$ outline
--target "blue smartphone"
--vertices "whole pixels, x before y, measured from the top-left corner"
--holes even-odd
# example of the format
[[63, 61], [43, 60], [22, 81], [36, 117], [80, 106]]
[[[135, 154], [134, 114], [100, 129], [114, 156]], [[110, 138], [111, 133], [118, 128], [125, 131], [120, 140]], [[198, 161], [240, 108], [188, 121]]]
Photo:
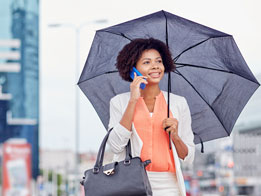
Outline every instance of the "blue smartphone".
[[[130, 71], [130, 76], [132, 79], [133, 81], [134, 79], [134, 72], [135, 72], [137, 76], [142, 76], [142, 75], [134, 66], [131, 72]], [[141, 82], [140, 88], [144, 90], [144, 89], [146, 86], [146, 84], [142, 83]]]

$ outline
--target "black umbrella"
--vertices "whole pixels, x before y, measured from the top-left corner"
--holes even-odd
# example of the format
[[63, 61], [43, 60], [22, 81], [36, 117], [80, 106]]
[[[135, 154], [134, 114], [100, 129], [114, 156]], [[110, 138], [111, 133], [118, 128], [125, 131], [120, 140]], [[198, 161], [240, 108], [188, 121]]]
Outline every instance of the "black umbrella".
[[[171, 51], [177, 68], [176, 71], [171, 73], [171, 92], [183, 96], [187, 99], [190, 109], [192, 117], [192, 129], [195, 135], [194, 141], [196, 144], [202, 141], [207, 141], [227, 136], [229, 136], [237, 119], [247, 102], [255, 91], [260, 85], [248, 67], [231, 35], [215, 30], [164, 11], [160, 11], [155, 13], [117, 25], [96, 31], [92, 45], [78, 84], [92, 104], [97, 112], [104, 126], [107, 128], [109, 120], [109, 102], [111, 98], [118, 94], [129, 91], [129, 83], [122, 80], [115, 66], [117, 54], [128, 43], [132, 40], [138, 38], [148, 38], [152, 37], [160, 40], [166, 43]], [[160, 84], [162, 90], [168, 90], [168, 75], [165, 75]]]

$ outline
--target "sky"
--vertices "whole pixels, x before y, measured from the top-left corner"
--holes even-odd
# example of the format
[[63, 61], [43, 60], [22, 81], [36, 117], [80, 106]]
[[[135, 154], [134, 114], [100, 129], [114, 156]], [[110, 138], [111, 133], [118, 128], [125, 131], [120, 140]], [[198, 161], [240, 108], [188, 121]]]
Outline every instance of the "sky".
[[[40, 147], [46, 149], [68, 149], [75, 150], [75, 95], [77, 90], [80, 96], [79, 101], [80, 106], [79, 115], [80, 130], [79, 137], [79, 147], [81, 152], [92, 151], [97, 151], [106, 131], [89, 101], [76, 85], [89, 51], [96, 30], [137, 18], [157, 11], [164, 10], [196, 22], [229, 34], [233, 36], [241, 52], [252, 72], [256, 75], [261, 73], [261, 62], [259, 45], [261, 45], [261, 24], [260, 22], [261, 14], [260, 10], [261, 4], [260, 0], [221, 0], [217, 1], [201, 0], [164, 0], [158, 1], [148, 0], [134, 0], [130, 1], [118, 0], [103, 1], [99, 0], [92, 1], [88, 0], [45, 0], [40, 2]], [[79, 39], [78, 54], [76, 48], [76, 37]], [[58, 27], [50, 27], [51, 24], [63, 24]], [[80, 26], [78, 35], [74, 29]], [[77, 59], [79, 63], [78, 70], [76, 65]], [[101, 20], [106, 22], [100, 23], [96, 22]]]

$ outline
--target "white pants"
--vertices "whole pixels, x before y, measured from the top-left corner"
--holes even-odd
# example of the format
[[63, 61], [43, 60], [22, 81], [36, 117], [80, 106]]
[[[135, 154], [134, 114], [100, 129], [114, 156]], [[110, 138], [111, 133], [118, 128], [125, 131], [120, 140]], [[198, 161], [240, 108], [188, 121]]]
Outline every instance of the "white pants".
[[152, 188], [153, 196], [180, 196], [180, 193], [179, 188], [177, 182], [176, 176], [174, 173], [166, 172], [153, 172], [147, 171], [148, 177]]

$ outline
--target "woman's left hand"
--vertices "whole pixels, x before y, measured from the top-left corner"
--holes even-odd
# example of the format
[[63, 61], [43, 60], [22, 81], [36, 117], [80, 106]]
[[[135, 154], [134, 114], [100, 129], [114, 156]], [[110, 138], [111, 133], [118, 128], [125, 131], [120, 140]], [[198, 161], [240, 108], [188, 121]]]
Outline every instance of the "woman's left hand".
[[163, 129], [165, 130], [166, 127], [170, 127], [166, 129], [167, 132], [172, 134], [170, 135], [175, 138], [176, 137], [178, 137], [178, 120], [175, 118], [167, 118], [163, 120]]

